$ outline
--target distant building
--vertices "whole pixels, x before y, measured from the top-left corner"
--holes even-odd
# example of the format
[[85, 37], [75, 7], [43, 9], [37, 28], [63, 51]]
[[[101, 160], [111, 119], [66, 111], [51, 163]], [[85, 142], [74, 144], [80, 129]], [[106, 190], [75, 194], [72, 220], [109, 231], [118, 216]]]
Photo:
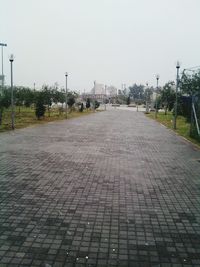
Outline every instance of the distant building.
[[91, 91], [91, 94], [99, 94], [97, 95], [101, 94], [105, 94], [105, 86], [102, 84], [96, 83], [96, 81], [94, 81], [94, 86]]
[[85, 99], [89, 98], [91, 99], [95, 99], [101, 102], [102, 102], [106, 99], [109, 99], [117, 96], [118, 92], [117, 88], [113, 86], [107, 86], [103, 84], [98, 83], [95, 81], [94, 80], [94, 85], [90, 92], [84, 92], [84, 94], [82, 94], [82, 98]]
[[112, 97], [117, 96], [118, 93], [118, 89], [116, 87], [112, 86], [108, 86], [106, 89], [106, 95]]

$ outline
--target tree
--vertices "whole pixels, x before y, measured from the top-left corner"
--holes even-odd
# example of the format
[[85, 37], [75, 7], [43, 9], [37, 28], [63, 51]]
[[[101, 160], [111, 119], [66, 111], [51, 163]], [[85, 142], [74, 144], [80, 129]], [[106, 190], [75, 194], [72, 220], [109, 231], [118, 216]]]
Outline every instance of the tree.
[[82, 102], [79, 109], [80, 112], [83, 112], [84, 106]]
[[167, 82], [163, 87], [163, 90], [161, 90], [160, 95], [160, 102], [162, 106], [163, 104], [165, 111], [165, 115], [166, 115], [168, 110], [171, 111], [173, 109], [176, 97], [174, 87], [174, 82], [172, 81]]
[[94, 108], [97, 109], [100, 105], [100, 104], [96, 99], [94, 103]]
[[2, 125], [2, 120], [4, 109], [7, 108], [11, 105], [11, 89], [9, 88], [3, 88], [2, 90], [2, 94], [0, 94], [0, 125]]
[[199, 71], [195, 73], [189, 73], [183, 72], [183, 74], [180, 81], [179, 85], [182, 92], [187, 94], [191, 96], [193, 95], [200, 96], [200, 71]]
[[130, 96], [128, 96], [127, 99], [127, 105], [130, 105]]
[[123, 104], [121, 103], [127, 104], [127, 100], [128, 96], [131, 97], [128, 95], [127, 94], [127, 89], [123, 89], [125, 90], [119, 90], [118, 93], [118, 97], [117, 95], [119, 102], [119, 103]]
[[70, 113], [72, 109], [72, 108], [75, 103], [75, 99], [77, 98], [77, 93], [73, 92], [68, 92], [67, 97], [67, 103], [70, 109]]
[[36, 116], [38, 119], [38, 120], [42, 117], [44, 116], [46, 109], [45, 105], [44, 104], [44, 100], [42, 92], [40, 92], [39, 91], [38, 96], [36, 103], [36, 108], [35, 112]]
[[90, 99], [88, 97], [86, 101], [86, 105], [87, 111], [91, 106]]
[[20, 113], [20, 109], [24, 102], [24, 94], [23, 94], [24, 92], [22, 87], [14, 87], [15, 97], [15, 105], [18, 106], [19, 110], [19, 114]]
[[63, 105], [65, 102], [66, 98], [65, 94], [65, 90], [63, 89], [60, 90], [62, 91], [57, 91], [56, 93], [57, 97], [56, 95], [57, 99], [57, 103], [61, 103], [62, 104], [62, 108], [63, 110]]
[[152, 94], [153, 96], [153, 88], [152, 87], [150, 88], [146, 88], [144, 92], [144, 99], [149, 102], [151, 99]]
[[133, 86], [130, 86], [129, 89], [129, 94], [132, 98], [133, 96], [134, 101], [143, 100], [144, 100], [144, 85], [141, 85], [133, 84]]
[[44, 85], [42, 88], [42, 92], [41, 90], [43, 100], [44, 102], [43, 104], [47, 105], [48, 113], [49, 118], [50, 116], [50, 111], [53, 101], [53, 92], [52, 88], [47, 86], [48, 85]]
[[200, 70], [196, 72], [191, 72], [183, 71], [183, 72], [179, 85], [181, 90], [184, 94], [189, 96], [189, 98], [187, 99], [182, 98], [182, 109], [183, 117], [184, 115], [187, 119], [187, 120], [191, 122], [190, 135], [191, 136], [195, 137], [196, 139], [200, 139], [198, 135], [196, 127], [194, 121], [194, 116], [192, 108], [192, 104], [194, 105], [197, 117], [197, 120], [200, 125], [200, 75]]

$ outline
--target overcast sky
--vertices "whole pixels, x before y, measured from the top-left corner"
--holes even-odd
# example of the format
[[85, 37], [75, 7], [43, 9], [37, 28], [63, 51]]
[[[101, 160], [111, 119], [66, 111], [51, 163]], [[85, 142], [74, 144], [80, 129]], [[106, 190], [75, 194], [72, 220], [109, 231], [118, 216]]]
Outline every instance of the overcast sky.
[[92, 88], [94, 79], [98, 82], [120, 88], [123, 82], [128, 86], [134, 83], [146, 83], [155, 86], [156, 82], [155, 75], [160, 73], [160, 84], [174, 79], [176, 71], [175, 64], [178, 59], [181, 63], [181, 69], [200, 65], [200, 0], [0, 0], [0, 42], [5, 42], [8, 46], [4, 50], [4, 60], [6, 83], [10, 83], [10, 78], [9, 54], [13, 53], [15, 57], [14, 66], [14, 84], [33, 87], [34, 82], [38, 88], [45, 84], [53, 85], [57, 81], [61, 87], [65, 85], [65, 72], [69, 72], [68, 81], [68, 87], [73, 90], [88, 90]]

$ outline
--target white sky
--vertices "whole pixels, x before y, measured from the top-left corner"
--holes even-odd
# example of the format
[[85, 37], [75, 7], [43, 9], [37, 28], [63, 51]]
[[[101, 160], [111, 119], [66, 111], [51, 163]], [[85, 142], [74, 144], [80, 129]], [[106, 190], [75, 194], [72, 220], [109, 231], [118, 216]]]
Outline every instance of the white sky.
[[69, 72], [68, 81], [68, 87], [73, 90], [91, 90], [94, 80], [108, 85], [112, 84], [120, 89], [123, 82], [128, 86], [136, 82], [156, 86], [155, 74], [160, 73], [160, 85], [175, 78], [176, 69], [175, 64], [178, 59], [181, 63], [181, 69], [185, 68], [200, 65], [200, 0], [0, 0], [0, 41], [9, 45], [4, 50], [4, 73], [6, 77], [6, 84], [10, 83], [10, 75], [9, 56], [12, 52], [15, 56], [14, 67], [14, 84], [19, 85], [26, 85], [32, 87], [35, 81], [37, 88], [45, 83], [51, 85], [58, 82], [60, 86], [65, 86], [65, 72]]

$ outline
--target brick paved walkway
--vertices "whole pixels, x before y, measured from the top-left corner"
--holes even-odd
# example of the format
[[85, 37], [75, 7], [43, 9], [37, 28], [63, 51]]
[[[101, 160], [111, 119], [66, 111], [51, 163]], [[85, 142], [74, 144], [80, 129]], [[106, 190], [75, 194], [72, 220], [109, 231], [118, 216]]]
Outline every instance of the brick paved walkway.
[[84, 266], [91, 267], [98, 266], [163, 267], [200, 266], [200, 152], [167, 129], [153, 121], [146, 118], [142, 113], [121, 111], [114, 110], [95, 114], [72, 120], [46, 124], [0, 135], [0, 267], [7, 266], [42, 266], [46, 267], [55, 266]]

